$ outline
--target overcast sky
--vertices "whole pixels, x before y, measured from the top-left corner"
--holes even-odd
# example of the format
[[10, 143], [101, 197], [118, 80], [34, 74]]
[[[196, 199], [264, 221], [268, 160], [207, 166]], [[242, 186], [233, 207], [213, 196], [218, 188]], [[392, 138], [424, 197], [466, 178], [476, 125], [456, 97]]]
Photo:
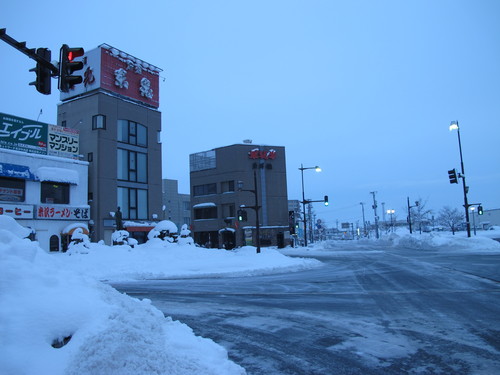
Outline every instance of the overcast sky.
[[[305, 171], [306, 198], [320, 199], [329, 194], [330, 206], [315, 205], [316, 214], [331, 226], [337, 221], [361, 222], [361, 202], [365, 202], [367, 220], [373, 221], [372, 191], [377, 191], [378, 213], [382, 219], [382, 201], [387, 209], [395, 209], [398, 219], [405, 219], [406, 199], [422, 199], [437, 212], [445, 205], [462, 208], [463, 196], [461, 185], [449, 185], [447, 170], [460, 167], [457, 133], [448, 131], [451, 120], [459, 121], [470, 203], [481, 202], [486, 210], [500, 207], [500, 0], [321, 1], [238, 1], [190, 0], [174, 1], [87, 1], [77, 6], [69, 6], [67, 1], [30, 1], [9, 1], [2, 5], [0, 28], [6, 26], [8, 35], [19, 41], [26, 41], [29, 48], [48, 47], [56, 60], [62, 43], [91, 50], [104, 42], [163, 69], [160, 87], [160, 110], [162, 114], [163, 178], [178, 179], [181, 193], [189, 193], [189, 154], [252, 139], [255, 144], [286, 146], [288, 189], [289, 199], [301, 199], [300, 166], [322, 166], [323, 172]], [[37, 120], [41, 108], [40, 121], [55, 123], [59, 97], [56, 80], [52, 80], [52, 95], [44, 96], [27, 84], [34, 79], [34, 61], [0, 40], [0, 85], [2, 89], [0, 111]], [[76, 13], [74, 20], [63, 18], [72, 12]]]

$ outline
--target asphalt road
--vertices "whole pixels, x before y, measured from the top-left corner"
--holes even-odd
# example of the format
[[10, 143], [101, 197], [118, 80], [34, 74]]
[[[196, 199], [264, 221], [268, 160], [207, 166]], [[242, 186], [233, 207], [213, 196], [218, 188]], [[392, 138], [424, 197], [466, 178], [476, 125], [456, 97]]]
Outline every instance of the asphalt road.
[[167, 315], [189, 325], [197, 335], [210, 338], [227, 348], [230, 358], [247, 369], [248, 374], [295, 374], [299, 375], [328, 374], [441, 374], [486, 374], [491, 375], [500, 374], [500, 255], [452, 253], [441, 254], [430, 250], [386, 250], [380, 249], [336, 251], [316, 257], [326, 264], [320, 268], [302, 272], [246, 277], [163, 280], [113, 284], [115, 288], [132, 296], [151, 299], [154, 305]]

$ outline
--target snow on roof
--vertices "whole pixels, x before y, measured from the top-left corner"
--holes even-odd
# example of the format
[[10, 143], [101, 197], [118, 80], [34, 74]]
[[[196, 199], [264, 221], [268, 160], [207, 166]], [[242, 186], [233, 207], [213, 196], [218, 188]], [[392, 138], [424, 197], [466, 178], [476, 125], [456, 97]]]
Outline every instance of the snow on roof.
[[40, 167], [36, 170], [36, 174], [40, 181], [47, 181], [60, 182], [74, 184], [78, 185], [79, 181], [78, 171], [64, 168], [52, 167]]
[[193, 208], [197, 208], [212, 207], [216, 207], [216, 204], [212, 202], [205, 202], [207, 203], [202, 203], [194, 205]]

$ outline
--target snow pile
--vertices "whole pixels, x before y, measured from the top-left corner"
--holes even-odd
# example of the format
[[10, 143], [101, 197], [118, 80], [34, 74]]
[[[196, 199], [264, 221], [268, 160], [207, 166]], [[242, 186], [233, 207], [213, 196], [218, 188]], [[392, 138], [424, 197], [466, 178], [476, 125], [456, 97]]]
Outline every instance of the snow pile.
[[462, 235], [453, 235], [450, 233], [428, 233], [412, 235], [408, 234], [401, 236], [395, 235], [391, 235], [392, 247], [397, 247], [417, 249], [429, 249], [450, 250], [457, 251], [455, 250], [483, 251], [487, 252], [492, 251], [500, 251], [500, 243], [490, 238], [481, 236], [473, 236], [469, 238]]
[[40, 250], [37, 243], [21, 238], [27, 233], [8, 216], [0, 215], [0, 292], [0, 373], [7, 375], [22, 374], [104, 374], [108, 375], [193, 374], [244, 374], [245, 370], [228, 360], [226, 350], [210, 340], [195, 336], [188, 326], [164, 316], [146, 300], [141, 301], [121, 294], [112, 288], [86, 276], [79, 275], [65, 266], [68, 259], [82, 258], [91, 255], [77, 253], [58, 257]]
[[221, 249], [209, 249], [197, 247], [190, 244], [172, 243], [154, 238], [144, 244], [138, 245], [133, 248], [129, 246], [109, 246], [92, 243], [87, 254], [60, 254], [58, 258], [63, 258], [65, 267], [73, 272], [92, 276], [97, 279], [104, 280], [120, 281], [134, 279], [162, 279], [169, 278], [232, 275], [248, 275], [299, 270], [320, 266], [321, 262], [313, 259], [297, 258], [290, 258], [273, 249], [266, 248], [258, 255], [254, 247], [245, 247], [229, 251]]

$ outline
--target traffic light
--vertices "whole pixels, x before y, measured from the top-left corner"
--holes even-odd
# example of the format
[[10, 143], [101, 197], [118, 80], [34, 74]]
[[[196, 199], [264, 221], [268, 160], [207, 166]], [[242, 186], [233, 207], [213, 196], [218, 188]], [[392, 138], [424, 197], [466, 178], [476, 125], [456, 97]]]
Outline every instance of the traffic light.
[[448, 172], [450, 184], [457, 183], [458, 183], [458, 179], [457, 174], [455, 169], [451, 169], [453, 170], [448, 170]]
[[478, 207], [478, 215], [483, 215], [483, 208], [480, 204]]
[[246, 223], [247, 219], [247, 212], [245, 210], [239, 209], [237, 213], [238, 213], [238, 220], [241, 221], [245, 221]]
[[324, 205], [326, 206], [330, 205], [329, 204], [328, 196], [326, 194], [324, 197]]
[[289, 230], [292, 235], [296, 233], [295, 230], [295, 212], [293, 211], [289, 211]]
[[[39, 62], [38, 62], [35, 68], [28, 70], [36, 73], [36, 80], [28, 84], [35, 86], [37, 91], [48, 96], [51, 92], [51, 70]], [[46, 48], [38, 48], [35, 54], [42, 58], [46, 61], [50, 63], [51, 57], [51, 51]]]
[[73, 75], [73, 73], [79, 70], [83, 69], [83, 61], [74, 61], [75, 58], [84, 55], [84, 49], [80, 47], [75, 48], [71, 48], [64, 44], [60, 50], [59, 73], [59, 90], [63, 92], [68, 92], [73, 85], [81, 83], [83, 80], [82, 76], [78, 75]]

